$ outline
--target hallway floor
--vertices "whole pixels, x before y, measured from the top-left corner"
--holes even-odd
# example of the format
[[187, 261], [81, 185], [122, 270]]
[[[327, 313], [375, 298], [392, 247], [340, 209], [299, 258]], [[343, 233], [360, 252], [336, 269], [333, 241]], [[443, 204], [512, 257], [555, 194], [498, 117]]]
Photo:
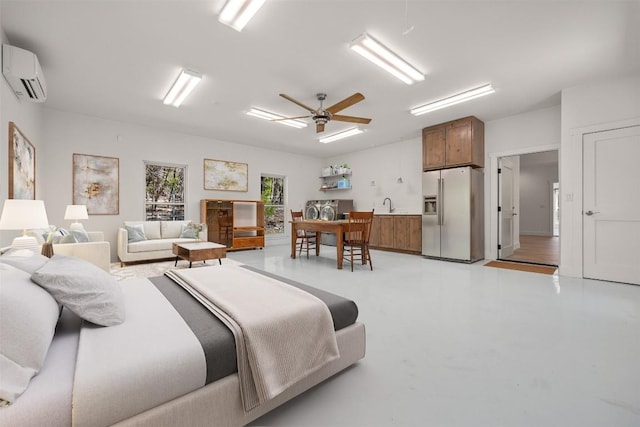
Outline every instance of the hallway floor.
[[320, 257], [290, 259], [288, 245], [273, 245], [264, 249], [228, 253], [229, 258], [356, 300], [367, 331], [367, 356], [351, 368], [255, 421], [252, 425], [275, 426], [640, 426], [640, 286], [563, 277], [485, 267], [484, 261], [471, 265], [431, 260], [416, 256], [372, 250], [373, 270], [357, 265], [355, 271], [336, 269], [334, 248], [323, 246]]
[[512, 255], [501, 259], [511, 261], [527, 262], [531, 263], [553, 265], [558, 266], [560, 259], [560, 238], [557, 236], [541, 236], [519, 235], [520, 247], [514, 251]]

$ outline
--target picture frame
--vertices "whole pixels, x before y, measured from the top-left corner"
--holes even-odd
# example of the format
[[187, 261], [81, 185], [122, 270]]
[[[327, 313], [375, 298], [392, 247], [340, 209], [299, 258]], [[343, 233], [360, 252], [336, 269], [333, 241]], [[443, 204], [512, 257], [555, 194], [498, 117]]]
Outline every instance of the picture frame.
[[211, 190], [248, 192], [248, 164], [229, 161], [210, 159], [204, 159], [204, 190]]
[[86, 205], [88, 214], [91, 215], [119, 215], [119, 158], [73, 153], [73, 193], [72, 197], [74, 205]]
[[9, 199], [20, 199], [35, 200], [36, 176], [36, 169], [35, 148], [14, 122], [9, 122], [9, 141], [8, 164], [9, 183], [8, 196]]

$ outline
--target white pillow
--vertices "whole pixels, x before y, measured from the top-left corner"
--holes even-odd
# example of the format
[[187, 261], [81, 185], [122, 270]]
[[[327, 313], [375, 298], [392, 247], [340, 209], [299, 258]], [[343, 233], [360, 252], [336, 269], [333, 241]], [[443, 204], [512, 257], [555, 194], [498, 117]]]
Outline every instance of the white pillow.
[[125, 309], [122, 291], [118, 282], [109, 274], [100, 268], [80, 258], [55, 255], [42, 267], [33, 273], [31, 279], [50, 292], [57, 301], [84, 319], [101, 326], [111, 326], [121, 324], [125, 319]]
[[28, 273], [6, 264], [0, 264], [0, 401], [12, 403], [26, 390], [32, 377], [40, 371], [52, 340], [59, 315], [59, 307], [54, 298], [46, 291], [32, 282]]

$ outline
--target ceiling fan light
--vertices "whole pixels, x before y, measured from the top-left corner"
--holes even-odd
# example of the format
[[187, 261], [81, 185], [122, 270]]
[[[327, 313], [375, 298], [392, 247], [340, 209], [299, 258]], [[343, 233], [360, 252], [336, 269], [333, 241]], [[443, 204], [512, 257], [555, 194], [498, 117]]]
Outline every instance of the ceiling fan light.
[[227, 0], [220, 13], [218, 18], [219, 22], [229, 26], [239, 32], [242, 30], [264, 3], [266, 0]]
[[412, 84], [418, 81], [424, 81], [424, 74], [419, 71], [402, 58], [366, 33], [363, 33], [350, 44], [350, 48], [373, 63], [407, 84]]
[[357, 127], [353, 127], [346, 130], [323, 137], [319, 138], [319, 142], [323, 143], [327, 143], [331, 142], [352, 136], [365, 132]]
[[411, 114], [416, 115], [416, 116], [464, 102], [483, 96], [494, 93], [495, 91], [491, 84], [488, 84], [463, 92], [414, 108], [410, 110]]
[[172, 105], [175, 107], [179, 107], [184, 100], [201, 80], [202, 76], [201, 74], [193, 71], [183, 69], [174, 83], [164, 98], [163, 103], [166, 105]]
[[282, 124], [288, 126], [296, 128], [303, 128], [307, 126], [308, 123], [298, 120], [278, 120], [286, 117], [275, 113], [274, 113], [253, 107], [245, 113], [251, 116], [260, 118], [266, 120], [271, 120], [269, 121], [277, 120], [276, 123]]

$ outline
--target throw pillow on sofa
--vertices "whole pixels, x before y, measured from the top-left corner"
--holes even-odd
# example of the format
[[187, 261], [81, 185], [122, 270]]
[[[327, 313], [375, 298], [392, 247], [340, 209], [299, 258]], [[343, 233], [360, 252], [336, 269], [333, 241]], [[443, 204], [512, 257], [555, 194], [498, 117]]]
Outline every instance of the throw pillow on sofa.
[[187, 238], [198, 239], [198, 231], [194, 224], [190, 223], [188, 224], [182, 224], [182, 227], [181, 232], [179, 237], [182, 238]]
[[147, 238], [144, 232], [143, 224], [141, 224], [131, 226], [127, 225], [124, 226], [127, 231], [128, 235], [128, 243], [130, 243], [147, 240]]

